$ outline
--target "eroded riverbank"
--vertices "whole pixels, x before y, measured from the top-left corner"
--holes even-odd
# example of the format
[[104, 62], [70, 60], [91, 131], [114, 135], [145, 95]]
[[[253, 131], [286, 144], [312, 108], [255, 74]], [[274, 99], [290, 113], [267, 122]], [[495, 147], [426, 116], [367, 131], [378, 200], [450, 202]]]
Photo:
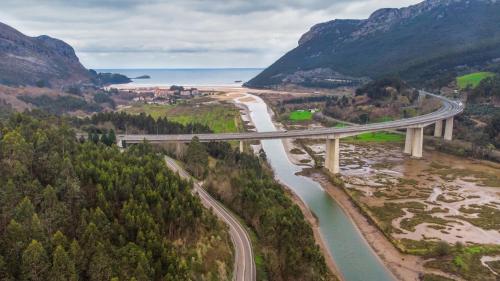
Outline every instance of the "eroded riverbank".
[[[495, 251], [500, 241], [500, 223], [498, 219], [500, 212], [500, 168], [498, 164], [462, 158], [427, 149], [423, 159], [413, 159], [402, 154], [402, 144], [345, 143], [341, 143], [341, 162], [342, 178], [346, 185], [345, 191], [332, 185], [321, 173], [313, 173], [309, 176], [321, 182], [323, 186], [349, 213], [372, 246], [393, 272], [402, 280], [417, 280], [419, 273], [425, 272], [439, 275], [458, 280], [464, 280], [456, 275], [436, 270], [436, 264], [425, 267], [426, 260], [417, 256], [401, 254], [395, 247], [402, 251], [422, 255], [433, 255], [438, 242], [445, 241], [451, 244], [457, 243], [471, 249], [475, 256], [471, 262], [477, 265], [482, 253], [474, 253], [476, 245], [484, 245], [482, 252]], [[325, 147], [323, 141], [308, 140], [300, 143], [286, 141], [288, 154], [294, 163], [308, 167], [312, 166], [313, 160], [304, 150], [304, 143], [316, 158], [324, 158]], [[490, 266], [483, 268], [492, 273], [487, 277], [496, 278], [497, 271]], [[455, 250], [455, 259], [461, 260], [461, 250]], [[462, 269], [455, 265], [457, 273]], [[369, 218], [369, 223], [360, 211]]]

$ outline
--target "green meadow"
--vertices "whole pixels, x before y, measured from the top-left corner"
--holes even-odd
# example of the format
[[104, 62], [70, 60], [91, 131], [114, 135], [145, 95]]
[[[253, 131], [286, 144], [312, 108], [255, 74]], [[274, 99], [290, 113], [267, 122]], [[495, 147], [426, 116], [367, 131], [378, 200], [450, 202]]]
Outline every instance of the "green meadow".
[[473, 73], [458, 77], [457, 79], [457, 83], [460, 89], [464, 89], [468, 87], [474, 88], [478, 86], [481, 81], [487, 78], [495, 76], [495, 73], [489, 72], [475, 72], [477, 73]]
[[193, 105], [155, 105], [138, 103], [133, 105], [132, 107], [123, 109], [126, 112], [132, 114], [137, 114], [144, 113], [151, 116], [156, 119], [160, 117], [166, 117], [170, 120], [178, 122], [185, 125], [191, 123], [199, 123], [207, 126], [216, 133], [228, 133], [240, 131], [243, 125], [241, 121], [239, 111], [235, 108], [229, 105], [218, 104], [208, 105], [201, 104]]
[[385, 132], [374, 132], [372, 133], [366, 133], [352, 137], [346, 138], [346, 141], [353, 142], [377, 142], [381, 143], [388, 142], [400, 142], [404, 141], [405, 136], [402, 134], [393, 133]]
[[308, 110], [298, 110], [290, 113], [289, 118], [292, 121], [307, 121], [312, 120], [313, 114], [313, 113]]

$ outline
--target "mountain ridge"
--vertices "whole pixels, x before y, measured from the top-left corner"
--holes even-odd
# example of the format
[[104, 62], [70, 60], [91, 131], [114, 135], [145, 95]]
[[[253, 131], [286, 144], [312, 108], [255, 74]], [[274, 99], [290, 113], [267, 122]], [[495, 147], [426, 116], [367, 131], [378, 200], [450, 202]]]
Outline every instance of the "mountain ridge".
[[[299, 45], [289, 52], [245, 85], [252, 87], [271, 87], [285, 83], [302, 84], [329, 79], [351, 77], [363, 77], [376, 78], [385, 74], [398, 74], [406, 78], [417, 80], [426, 77], [464, 65], [468, 66], [487, 63], [500, 57], [500, 2], [493, 0], [428, 0], [418, 4], [398, 9], [386, 8], [375, 11], [367, 20], [335, 20], [315, 25], [299, 39]], [[314, 73], [319, 69], [328, 75], [301, 75], [296, 73]]]
[[34, 37], [27, 36], [10, 26], [0, 22], [0, 83], [13, 86], [28, 85], [50, 86], [54, 87], [77, 83], [81, 83], [90, 82], [92, 77], [88, 70], [81, 64], [72, 47], [68, 44], [61, 40], [45, 35]]

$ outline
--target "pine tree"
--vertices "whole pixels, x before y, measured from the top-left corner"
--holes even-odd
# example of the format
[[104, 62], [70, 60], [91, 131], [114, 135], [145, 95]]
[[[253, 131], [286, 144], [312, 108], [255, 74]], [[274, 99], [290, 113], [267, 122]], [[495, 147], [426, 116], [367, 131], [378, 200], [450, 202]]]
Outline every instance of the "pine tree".
[[3, 256], [0, 255], [0, 280], [2, 281], [6, 281], [13, 280], [13, 279], [5, 261], [3, 257]]
[[72, 261], [73, 260], [75, 264], [75, 271], [78, 276], [83, 269], [84, 265], [84, 257], [82, 253], [82, 250], [76, 240], [73, 240], [70, 246], [69, 253]]
[[200, 142], [198, 137], [194, 137], [188, 146], [185, 157], [186, 161], [187, 168], [192, 172], [195, 177], [200, 178], [204, 177], [206, 172], [206, 168], [208, 165], [208, 154], [203, 144]]
[[108, 145], [109, 141], [108, 137], [106, 133], [104, 133], [102, 134], [100, 139], [101, 143]]
[[70, 255], [65, 251], [63, 247], [59, 245], [56, 248], [53, 254], [52, 261], [52, 267], [49, 274], [51, 281], [75, 281], [78, 279], [76, 273], [74, 260], [72, 260]]
[[116, 143], [116, 137], [115, 133], [113, 129], [111, 129], [109, 133], [108, 138], [109, 146], [110, 146], [115, 143]]
[[66, 236], [60, 231], [58, 230], [52, 237], [51, 242], [52, 240], [52, 246], [55, 247], [62, 246], [64, 250], [68, 248], [68, 240]]
[[17, 206], [15, 209], [14, 214], [14, 219], [19, 222], [23, 224], [29, 222], [34, 214], [34, 207], [31, 201], [28, 197], [25, 197]]
[[95, 254], [91, 258], [88, 270], [88, 274], [91, 281], [105, 281], [109, 280], [112, 276], [112, 266], [110, 258], [107, 253], [102, 243], [98, 243], [97, 248]]
[[22, 280], [29, 281], [43, 281], [47, 280], [47, 275], [49, 267], [49, 263], [47, 255], [41, 243], [33, 239], [30, 244], [22, 254], [22, 262], [21, 266], [22, 276]]

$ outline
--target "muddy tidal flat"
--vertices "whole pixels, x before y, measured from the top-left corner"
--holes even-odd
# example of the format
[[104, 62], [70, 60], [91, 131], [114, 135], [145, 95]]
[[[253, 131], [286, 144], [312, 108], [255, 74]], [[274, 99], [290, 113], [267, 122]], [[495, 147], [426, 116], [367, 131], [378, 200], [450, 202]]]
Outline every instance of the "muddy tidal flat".
[[[414, 159], [403, 154], [400, 144], [354, 144], [342, 143], [341, 148], [341, 172], [348, 191], [355, 200], [364, 206], [370, 216], [388, 233], [404, 247], [415, 248], [414, 241], [437, 241], [442, 240], [452, 243], [460, 242], [466, 244], [500, 244], [500, 165], [461, 158], [434, 151], [426, 151], [423, 159]], [[323, 157], [325, 147], [322, 143], [308, 142], [308, 146], [319, 156]]]

